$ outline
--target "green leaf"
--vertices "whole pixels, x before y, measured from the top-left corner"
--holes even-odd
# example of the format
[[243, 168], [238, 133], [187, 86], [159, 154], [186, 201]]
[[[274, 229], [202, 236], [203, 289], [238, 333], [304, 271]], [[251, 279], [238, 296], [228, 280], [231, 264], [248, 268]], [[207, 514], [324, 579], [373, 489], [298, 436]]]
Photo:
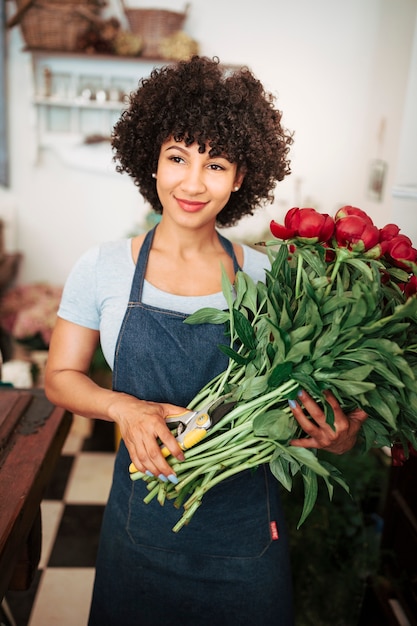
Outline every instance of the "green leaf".
[[184, 323], [189, 324], [203, 324], [207, 323], [216, 324], [223, 324], [230, 320], [230, 316], [228, 312], [223, 311], [213, 308], [206, 307], [199, 310], [189, 315], [184, 321]]
[[361, 431], [365, 439], [366, 450], [369, 450], [374, 447], [390, 446], [391, 440], [388, 431], [384, 425], [376, 419], [372, 418], [368, 418], [361, 426]]
[[394, 267], [390, 267], [392, 268], [386, 268], [386, 269], [390, 275], [400, 282], [405, 283], [408, 281], [409, 275], [408, 271], [406, 271], [402, 269]]
[[293, 326], [293, 322], [290, 307], [286, 300], [283, 301], [281, 309], [281, 314], [279, 320], [279, 327], [284, 331], [289, 331]]
[[293, 366], [291, 362], [283, 362], [275, 366], [268, 378], [268, 386], [272, 388], [276, 388], [289, 379], [291, 375]]
[[374, 274], [370, 266], [367, 262], [362, 261], [359, 259], [348, 257], [345, 262], [349, 264], [357, 269], [364, 275], [366, 279], [372, 282], [374, 278]]
[[348, 370], [343, 370], [343, 378], [346, 380], [358, 381], [362, 381], [366, 379], [373, 370], [373, 365], [361, 365], [363, 366], [358, 366]]
[[291, 346], [291, 341], [288, 333], [280, 327], [275, 325], [272, 321], [268, 319], [269, 323], [272, 328], [272, 332], [277, 341], [279, 339], [283, 349], [280, 350], [278, 344], [278, 351], [285, 355]]
[[221, 281], [223, 294], [226, 300], [229, 310], [232, 310], [233, 304], [233, 287], [230, 281], [226, 271], [223, 265], [221, 267], [222, 272], [222, 276]]
[[417, 393], [412, 392], [408, 394], [408, 398], [410, 409], [414, 414], [415, 415], [417, 415]]
[[276, 479], [280, 482], [285, 489], [290, 492], [292, 488], [292, 478], [289, 469], [289, 463], [287, 459], [274, 453], [269, 465], [272, 473]]
[[396, 401], [395, 397], [390, 398], [390, 395], [381, 390], [381, 393], [377, 387], [367, 393], [367, 399], [374, 412], [385, 420], [392, 428], [396, 428], [396, 420], [399, 410], [398, 404]]
[[327, 401], [325, 404], [324, 402], [324, 411], [326, 418], [326, 423], [330, 425], [333, 429], [334, 431], [334, 424], [335, 418], [333, 409]]
[[333, 368], [334, 364], [334, 358], [333, 358], [329, 355], [325, 355], [313, 360], [314, 361], [314, 368], [318, 370], [321, 369], [325, 370], [328, 369]]
[[326, 316], [326, 315], [330, 314], [339, 309], [345, 308], [351, 304], [352, 300], [351, 296], [347, 294], [339, 295], [333, 296], [325, 300], [322, 304], [321, 310], [322, 316]]
[[375, 361], [373, 365], [374, 370], [383, 378], [384, 382], [397, 387], [401, 388], [405, 386], [403, 380], [397, 376], [397, 372], [389, 369], [390, 362], [385, 366], [381, 361]]
[[313, 374], [315, 380], [320, 381], [327, 381], [336, 378], [340, 375], [340, 372], [338, 371], [334, 368], [330, 369], [317, 369]]
[[325, 289], [324, 288], [328, 286], [329, 282], [329, 280], [327, 276], [319, 276], [311, 279], [311, 283], [316, 291], [320, 291]]
[[332, 499], [333, 491], [333, 486], [330, 482], [330, 478], [334, 482], [340, 485], [349, 495], [350, 489], [348, 485], [342, 477], [342, 474], [339, 469], [334, 466], [326, 461], [322, 460], [321, 459], [321, 463], [329, 472], [330, 477], [323, 477], [324, 481], [325, 481], [328, 488], [329, 496], [330, 500]]
[[321, 465], [317, 458], [316, 454], [312, 451], [306, 448], [299, 447], [293, 446], [289, 446], [288, 449], [289, 454], [294, 458], [302, 465], [304, 465], [312, 470], [317, 474], [321, 476], [327, 476], [329, 473], [327, 469]]
[[391, 338], [395, 340], [397, 337], [401, 337], [405, 336], [405, 333], [410, 326], [410, 322], [399, 322], [391, 321], [386, 327], [386, 336]]
[[322, 393], [322, 389], [316, 382], [313, 377], [306, 374], [302, 372], [297, 371], [293, 371], [292, 376], [293, 380], [300, 383], [300, 386], [311, 395], [315, 396], [320, 397]]
[[254, 330], [247, 318], [243, 314], [240, 310], [233, 309], [234, 325], [235, 331], [238, 337], [244, 346], [250, 349], [256, 349], [256, 339]]
[[246, 365], [256, 357], [256, 351], [250, 351], [247, 356], [243, 356], [228, 346], [223, 344], [218, 345], [219, 350], [225, 354], [229, 358], [236, 362], [239, 365]]
[[380, 354], [377, 350], [356, 348], [353, 350], [347, 350], [339, 355], [338, 358], [339, 361], [348, 361], [354, 363], [362, 362], [365, 363], [373, 362], [380, 358]]
[[277, 278], [283, 270], [283, 268], [288, 267], [288, 256], [289, 254], [287, 245], [283, 243], [280, 246], [275, 256], [275, 258], [271, 266], [271, 270], [267, 274], [274, 282]]
[[331, 379], [331, 385], [334, 386], [349, 397], [354, 397], [358, 395], [369, 391], [375, 388], [375, 384], [370, 382], [352, 381], [340, 379]]
[[312, 341], [302, 341], [292, 346], [288, 353], [286, 358], [290, 361], [294, 363], [300, 362], [303, 358], [311, 355], [311, 351]]
[[[258, 306], [257, 304], [258, 294], [257, 286], [251, 277], [247, 274], [241, 271], [236, 273], [235, 285], [238, 295], [239, 291], [239, 283], [243, 283], [240, 288], [243, 292], [240, 299], [242, 306], [249, 310], [252, 314], [256, 313]], [[235, 305], [235, 309], [238, 305], [238, 299], [236, 296]]]
[[236, 296], [235, 295], [234, 307], [238, 309], [241, 305], [247, 290], [246, 275], [243, 271], [238, 271], [235, 276], [234, 284]]
[[255, 375], [250, 377], [246, 376], [240, 385], [239, 388], [242, 399], [249, 400], [261, 395], [267, 391], [268, 387], [268, 375], [257, 376]]
[[377, 331], [381, 331], [380, 330], [394, 321], [399, 320], [406, 318], [413, 319], [415, 323], [417, 320], [417, 298], [413, 297], [415, 298], [410, 298], [404, 303], [398, 305], [394, 308], [394, 312], [392, 314], [380, 319], [363, 329], [368, 333]]
[[410, 379], [415, 379], [415, 376], [410, 366], [406, 360], [406, 359], [400, 356], [394, 356], [391, 361], [393, 365], [407, 375]]
[[318, 255], [317, 250], [310, 250], [304, 247], [298, 251], [298, 252], [306, 262], [313, 270], [318, 276], [323, 276], [326, 272], [326, 266], [322, 258]]
[[318, 491], [318, 483], [316, 474], [308, 468], [301, 467], [301, 472], [304, 485], [304, 496], [303, 509], [299, 520], [297, 526], [298, 530], [310, 514], [313, 509], [317, 499]]
[[368, 338], [363, 341], [361, 345], [364, 348], [374, 348], [381, 353], [386, 357], [390, 358], [396, 355], [400, 355], [404, 352], [397, 343], [381, 337], [376, 338]]
[[343, 330], [361, 325], [366, 316], [368, 312], [366, 298], [360, 297], [353, 305], [342, 325]]
[[277, 441], [286, 441], [291, 437], [292, 437], [295, 431], [294, 419], [292, 415], [282, 409], [272, 409], [256, 417], [253, 422], [253, 429], [256, 436], [264, 436]]
[[295, 366], [294, 370], [292, 370], [302, 375], [311, 375], [315, 369], [314, 365], [309, 361], [303, 361]]
[[292, 345], [304, 340], [312, 336], [314, 332], [314, 328], [315, 328], [313, 324], [308, 324], [295, 329], [289, 332], [289, 337]]
[[328, 329], [319, 337], [315, 343], [312, 359], [314, 360], [323, 355], [326, 351], [334, 346], [340, 335], [340, 328], [337, 324]]

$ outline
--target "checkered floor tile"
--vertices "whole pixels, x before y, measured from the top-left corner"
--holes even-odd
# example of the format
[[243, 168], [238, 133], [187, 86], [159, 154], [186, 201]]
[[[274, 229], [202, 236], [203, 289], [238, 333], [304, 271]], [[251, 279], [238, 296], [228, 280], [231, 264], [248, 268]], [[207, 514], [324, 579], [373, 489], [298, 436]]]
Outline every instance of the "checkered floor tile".
[[76, 415], [58, 463], [54, 477], [47, 490], [41, 505], [42, 521], [42, 552], [38, 570], [29, 591], [7, 592], [0, 617], [0, 625], [15, 626], [86, 626], [94, 576], [94, 567], [101, 521], [110, 488], [115, 452], [114, 426], [106, 422], [92, 422]]

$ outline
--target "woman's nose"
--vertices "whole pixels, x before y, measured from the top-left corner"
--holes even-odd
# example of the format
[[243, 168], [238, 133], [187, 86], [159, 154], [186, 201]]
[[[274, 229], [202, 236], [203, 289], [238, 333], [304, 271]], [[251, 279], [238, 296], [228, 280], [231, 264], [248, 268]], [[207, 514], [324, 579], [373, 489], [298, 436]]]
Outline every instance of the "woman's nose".
[[206, 188], [204, 180], [204, 176], [199, 167], [191, 167], [185, 169], [184, 174], [181, 185], [182, 189], [186, 192], [190, 194], [196, 194], [204, 192]]

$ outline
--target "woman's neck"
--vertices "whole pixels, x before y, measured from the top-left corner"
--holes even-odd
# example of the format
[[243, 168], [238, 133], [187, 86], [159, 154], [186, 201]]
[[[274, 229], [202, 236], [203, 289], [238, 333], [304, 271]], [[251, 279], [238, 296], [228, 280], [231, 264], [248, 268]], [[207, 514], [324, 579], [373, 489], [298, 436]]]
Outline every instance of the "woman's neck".
[[223, 252], [223, 248], [219, 240], [218, 234], [215, 228], [215, 224], [208, 224], [203, 227], [192, 229], [182, 227], [176, 224], [169, 223], [169, 220], [162, 219], [156, 228], [152, 246], [153, 250], [160, 250], [169, 251], [169, 255], [173, 258], [177, 258], [187, 260], [203, 255]]

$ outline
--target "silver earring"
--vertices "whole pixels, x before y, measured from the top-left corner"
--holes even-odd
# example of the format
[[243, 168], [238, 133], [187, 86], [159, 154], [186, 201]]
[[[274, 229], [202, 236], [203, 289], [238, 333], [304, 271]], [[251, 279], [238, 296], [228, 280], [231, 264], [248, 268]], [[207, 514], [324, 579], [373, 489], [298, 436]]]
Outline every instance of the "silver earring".
[[157, 177], [156, 173], [152, 173], [152, 178], [156, 179]]
[[236, 192], [241, 188], [239, 186], [235, 186], [234, 189], [235, 193]]

